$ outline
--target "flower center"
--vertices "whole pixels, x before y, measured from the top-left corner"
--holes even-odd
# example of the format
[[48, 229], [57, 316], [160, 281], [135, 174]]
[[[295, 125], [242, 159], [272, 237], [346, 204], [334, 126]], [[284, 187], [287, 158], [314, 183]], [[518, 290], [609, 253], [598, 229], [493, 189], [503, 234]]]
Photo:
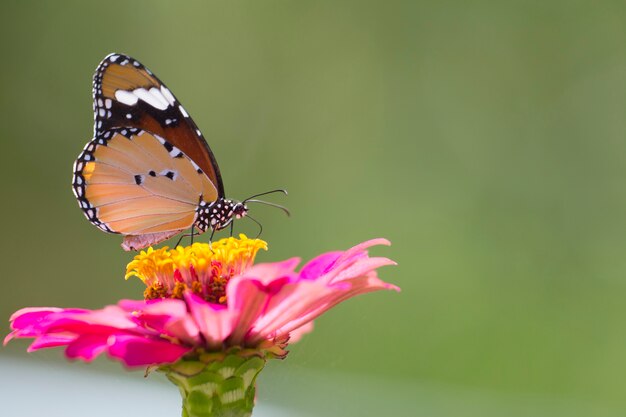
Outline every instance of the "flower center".
[[127, 265], [126, 279], [132, 276], [138, 277], [147, 287], [144, 293], [145, 300], [163, 298], [182, 298], [184, 293], [189, 290], [211, 303], [226, 304], [226, 285], [231, 278], [242, 273], [252, 265], [259, 249], [267, 250], [267, 243], [259, 239], [250, 239], [241, 233], [239, 238], [225, 238], [211, 244], [203, 243], [196, 243], [185, 247], [179, 246], [174, 249], [164, 247], [156, 250], [151, 247], [146, 251], [142, 251]]

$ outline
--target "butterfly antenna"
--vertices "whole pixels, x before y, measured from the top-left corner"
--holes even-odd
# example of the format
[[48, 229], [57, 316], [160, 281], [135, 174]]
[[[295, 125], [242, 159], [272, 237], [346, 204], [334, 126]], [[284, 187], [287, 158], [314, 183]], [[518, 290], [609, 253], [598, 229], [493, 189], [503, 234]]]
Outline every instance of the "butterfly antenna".
[[248, 199], [247, 202], [250, 203], [258, 203], [274, 207], [282, 210], [290, 218], [291, 214], [289, 210], [285, 207], [284, 206], [269, 202], [261, 200], [253, 199]]
[[288, 195], [288, 194], [287, 190], [283, 189], [277, 189], [275, 190], [269, 191], [262, 193], [254, 195], [242, 201], [244, 202], [241, 203], [245, 203], [257, 197], [258, 197], [274, 193], [278, 193], [278, 192]]
[[246, 215], [246, 218], [248, 218], [254, 222], [258, 225], [260, 229], [259, 232], [255, 238], [255, 239], [260, 237], [261, 233], [262, 235], [263, 228], [262, 224], [255, 219], [248, 215]]

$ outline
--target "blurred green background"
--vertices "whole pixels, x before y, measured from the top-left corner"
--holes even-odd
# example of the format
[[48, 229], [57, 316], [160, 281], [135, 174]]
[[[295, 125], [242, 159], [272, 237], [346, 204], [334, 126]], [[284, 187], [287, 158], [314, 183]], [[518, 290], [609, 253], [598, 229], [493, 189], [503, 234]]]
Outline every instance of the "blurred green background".
[[[91, 78], [97, 63], [109, 52], [129, 53], [154, 71], [180, 99], [208, 139], [220, 163], [228, 196], [236, 198], [283, 186], [291, 195], [273, 200], [285, 203], [294, 213], [289, 220], [271, 208], [255, 206], [253, 215], [262, 221], [270, 248], [259, 260], [274, 261], [297, 255], [307, 259], [327, 250], [343, 249], [371, 237], [387, 237], [394, 246], [374, 249], [373, 254], [394, 258], [400, 266], [381, 270], [381, 277], [402, 287], [403, 292], [370, 294], [347, 302], [316, 321], [316, 330], [296, 345], [285, 362], [273, 362], [261, 377], [258, 402], [292, 409], [288, 415], [500, 416], [505, 415], [621, 416], [626, 414], [626, 186], [626, 4], [622, 1], [312, 1], [185, 1], [1, 2], [0, 96], [2, 273], [0, 312], [7, 333], [9, 314], [23, 306], [71, 306], [96, 308], [123, 298], [141, 298], [141, 283], [122, 279], [125, 265], [133, 256], [120, 250], [120, 237], [101, 233], [84, 219], [70, 190], [71, 165], [92, 133]], [[123, 381], [142, 380], [142, 372], [125, 374], [119, 365], [102, 360], [90, 365], [64, 363], [59, 350], [25, 354], [26, 342], [16, 341], [0, 351], [0, 396], [5, 404], [30, 386], [14, 382], [21, 367], [7, 364], [40, 364], [41, 374], [59, 372], [52, 362], [87, 373], [89, 382], [112, 375]], [[64, 415], [65, 398], [47, 399], [47, 415]], [[255, 236], [255, 225], [243, 220], [235, 228]], [[161, 376], [152, 376], [143, 384], [160, 384]], [[116, 385], [103, 395], [116, 398]]]

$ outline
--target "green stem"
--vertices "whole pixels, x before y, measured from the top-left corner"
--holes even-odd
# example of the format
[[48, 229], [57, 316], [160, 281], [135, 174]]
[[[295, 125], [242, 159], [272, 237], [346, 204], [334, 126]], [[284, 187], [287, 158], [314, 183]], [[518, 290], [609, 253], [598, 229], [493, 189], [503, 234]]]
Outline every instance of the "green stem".
[[182, 417], [250, 417], [254, 406], [255, 394], [255, 382], [256, 378], [265, 365], [265, 360], [257, 356], [243, 357], [231, 354], [221, 358], [207, 362], [196, 360], [184, 360], [170, 366], [159, 369], [167, 374], [168, 379], [178, 386], [183, 400]]

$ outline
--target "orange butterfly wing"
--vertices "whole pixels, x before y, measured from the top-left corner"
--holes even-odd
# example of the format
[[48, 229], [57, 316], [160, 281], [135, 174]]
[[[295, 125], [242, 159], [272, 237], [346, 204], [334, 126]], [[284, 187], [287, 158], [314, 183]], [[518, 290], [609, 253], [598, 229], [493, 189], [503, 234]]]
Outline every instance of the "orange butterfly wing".
[[196, 217], [196, 209], [201, 198], [208, 202], [217, 199], [218, 191], [210, 179], [201, 171], [196, 163], [178, 148], [160, 136], [137, 128], [117, 128], [97, 134], [97, 138], [87, 144], [74, 165], [73, 189], [80, 206], [88, 220], [104, 231], [130, 236], [126, 249], [137, 249], [166, 239], [192, 226]]
[[136, 60], [128, 56], [120, 54], [110, 54], [99, 65], [94, 76], [93, 87], [95, 122], [95, 136], [116, 127], [134, 127], [148, 131], [167, 139], [173, 146], [178, 148], [199, 166], [217, 188], [219, 197], [224, 197], [224, 189], [217, 161], [198, 128], [189, 115], [168, 88], [149, 70]]

